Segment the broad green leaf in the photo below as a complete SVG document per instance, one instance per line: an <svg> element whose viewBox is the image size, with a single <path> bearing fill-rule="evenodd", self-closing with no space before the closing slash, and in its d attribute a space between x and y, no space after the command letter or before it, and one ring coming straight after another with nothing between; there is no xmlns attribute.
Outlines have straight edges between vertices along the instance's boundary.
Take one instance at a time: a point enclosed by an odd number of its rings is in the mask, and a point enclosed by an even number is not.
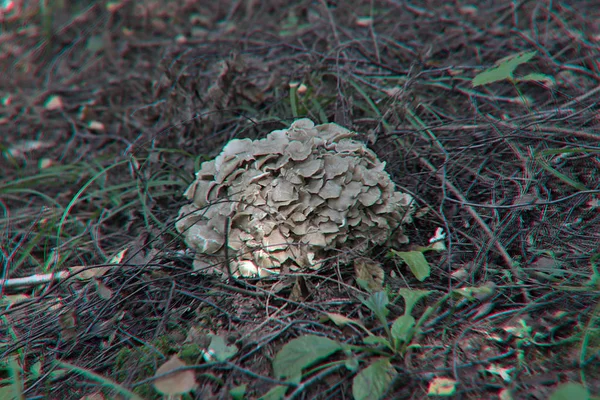
<svg viewBox="0 0 600 400"><path fill-rule="evenodd" d="M385 393L389 390L391 384L396 374L395 370L388 359L384 358L374 362L355 376L353 380L353 387L352 389L354 400L372 400L381 399Z"/></svg>
<svg viewBox="0 0 600 400"><path fill-rule="evenodd" d="M245 384L232 388L229 392L229 393L233 400L243 400L244 398L247 387L247 384Z"/></svg>
<svg viewBox="0 0 600 400"><path fill-rule="evenodd" d="M263 396L258 399L260 400L279 400L283 399L288 388L287 386L279 385L274 387L270 390Z"/></svg>
<svg viewBox="0 0 600 400"><path fill-rule="evenodd" d="M386 306L389 304L389 299L387 293L383 291L379 291L372 294L366 299L362 299L362 303L372 311L380 320L384 323L389 311Z"/></svg>
<svg viewBox="0 0 600 400"><path fill-rule="evenodd" d="M416 251L402 252L396 251L392 251L393 255L400 257L409 267L414 276L420 281L425 280L430 274L430 267L422 252Z"/></svg>
<svg viewBox="0 0 600 400"><path fill-rule="evenodd" d="M412 311L415 305L420 299L429 295L431 291L422 290L404 289L400 289L398 292L403 298L405 302L405 309L404 314L412 314Z"/></svg>
<svg viewBox="0 0 600 400"><path fill-rule="evenodd" d="M571 382L560 385L556 391L551 395L550 400L589 400L591 396L589 392L583 385Z"/></svg>
<svg viewBox="0 0 600 400"><path fill-rule="evenodd" d="M218 361L224 361L232 357L236 354L238 350L235 345L227 345L222 337L217 335L213 335L209 347L212 356Z"/></svg>
<svg viewBox="0 0 600 400"><path fill-rule="evenodd" d="M472 83L473 87L491 83L505 79L512 80L515 69L520 65L528 62L536 55L536 51L514 54L501 60L496 63L496 66L488 69L482 72L473 78Z"/></svg>
<svg viewBox="0 0 600 400"><path fill-rule="evenodd" d="M295 339L286 344L277 354L273 362L273 367L276 378L282 378L286 379L300 376L303 369L308 367L318 361L326 358L332 354L342 349L342 346L337 342L324 337L313 335L307 335Z"/></svg>
<svg viewBox="0 0 600 400"><path fill-rule="evenodd" d="M416 322L414 318L409 314L405 314L396 319L393 324L391 329L392 335L396 341L406 342L410 341L409 335Z"/></svg>

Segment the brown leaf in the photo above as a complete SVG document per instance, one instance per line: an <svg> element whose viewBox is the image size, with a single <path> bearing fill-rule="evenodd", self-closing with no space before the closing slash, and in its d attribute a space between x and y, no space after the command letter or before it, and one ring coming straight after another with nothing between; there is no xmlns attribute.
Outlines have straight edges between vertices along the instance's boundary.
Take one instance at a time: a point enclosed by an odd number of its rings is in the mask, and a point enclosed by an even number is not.
<svg viewBox="0 0 600 400"><path fill-rule="evenodd" d="M76 315L74 310L70 310L59 315L58 321L61 329L61 338L65 340L70 339L75 337L77 333L76 324Z"/></svg>
<svg viewBox="0 0 600 400"><path fill-rule="evenodd" d="M93 278L102 276L113 267L99 267L79 266L75 266L69 268L71 275L76 275L76 278L83 281L87 281Z"/></svg>
<svg viewBox="0 0 600 400"><path fill-rule="evenodd" d="M354 261L355 276L357 280L359 279L366 283L369 289L376 291L382 290L382 286L384 281L384 272L379 263L369 259L365 258L360 258Z"/></svg>
<svg viewBox="0 0 600 400"><path fill-rule="evenodd" d="M290 296L290 300L295 301L304 301L311 294L306 284L305 278L301 276L297 276L294 284L292 288Z"/></svg>
<svg viewBox="0 0 600 400"><path fill-rule="evenodd" d="M112 296L113 295L113 291L104 284L101 280L96 278L94 281L98 294L101 298L105 300L109 300Z"/></svg>
<svg viewBox="0 0 600 400"><path fill-rule="evenodd" d="M156 379L153 384L156 390L162 394L167 395L175 395L188 393L196 387L196 381L194 372L191 370L183 370L168 375L164 377ZM175 354L164 364L157 369L155 376L161 375L182 367L187 366Z"/></svg>

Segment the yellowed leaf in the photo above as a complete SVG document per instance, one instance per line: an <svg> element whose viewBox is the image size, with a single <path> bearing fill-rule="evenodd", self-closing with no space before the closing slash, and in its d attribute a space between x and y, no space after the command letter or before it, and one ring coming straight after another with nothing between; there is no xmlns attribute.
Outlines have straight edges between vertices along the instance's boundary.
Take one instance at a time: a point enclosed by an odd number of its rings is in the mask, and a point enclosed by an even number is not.
<svg viewBox="0 0 600 400"><path fill-rule="evenodd" d="M428 390L428 396L451 396L455 393L456 381L452 379L441 377L436 377L430 382Z"/></svg>
<svg viewBox="0 0 600 400"><path fill-rule="evenodd" d="M195 388L196 384L195 373L191 370L183 370L167 375L167 376L155 379L154 384L155 389L164 395L175 395L188 393ZM186 366L187 365L175 355L174 355L156 371L155 377Z"/></svg>
<svg viewBox="0 0 600 400"><path fill-rule="evenodd" d="M30 299L30 296L29 296L25 294L17 294L13 295L4 295L1 300L0 303L3 307L9 307L13 305L17 304Z"/></svg>
<svg viewBox="0 0 600 400"><path fill-rule="evenodd" d="M109 262L109 264L120 264L128 250L127 248L118 253L114 256L113 256Z"/></svg>
<svg viewBox="0 0 600 400"><path fill-rule="evenodd" d="M382 286L384 281L384 272L379 263L369 259L365 258L359 258L354 261L355 276L358 281L359 279L367 285L370 290L377 291L382 290Z"/></svg>
<svg viewBox="0 0 600 400"><path fill-rule="evenodd" d="M96 277L101 277L113 267L97 267L79 266L75 266L69 268L71 275L76 275L76 278L83 281L86 281Z"/></svg>

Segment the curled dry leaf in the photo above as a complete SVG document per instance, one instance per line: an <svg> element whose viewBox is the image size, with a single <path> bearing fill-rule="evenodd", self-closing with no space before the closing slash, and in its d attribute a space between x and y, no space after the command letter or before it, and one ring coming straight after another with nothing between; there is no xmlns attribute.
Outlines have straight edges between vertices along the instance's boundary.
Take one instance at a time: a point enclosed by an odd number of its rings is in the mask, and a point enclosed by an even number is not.
<svg viewBox="0 0 600 400"><path fill-rule="evenodd" d="M157 391L164 395L176 395L188 393L196 387L196 381L194 372L191 370L183 370L172 373L166 376L155 379L153 385ZM187 365L175 355L174 355L156 371L155 377L186 366Z"/></svg>
<svg viewBox="0 0 600 400"><path fill-rule="evenodd" d="M260 140L240 139L231 140L214 160L203 162L195 178L184 194L192 202L181 208L176 228L185 238L186 244L198 253L193 268L209 272L222 271L224 246L228 246L228 255L234 259L228 263L235 276L266 276L279 273L284 267L293 270L307 268L318 269L331 251L342 246L365 253L375 245L407 243L408 239L401 226L411 221L414 211L413 200L410 195L397 191L382 161L363 143L355 139L358 134L335 124L315 125L310 119L298 119L289 128L274 131ZM372 283L380 279L371 277Z"/></svg>

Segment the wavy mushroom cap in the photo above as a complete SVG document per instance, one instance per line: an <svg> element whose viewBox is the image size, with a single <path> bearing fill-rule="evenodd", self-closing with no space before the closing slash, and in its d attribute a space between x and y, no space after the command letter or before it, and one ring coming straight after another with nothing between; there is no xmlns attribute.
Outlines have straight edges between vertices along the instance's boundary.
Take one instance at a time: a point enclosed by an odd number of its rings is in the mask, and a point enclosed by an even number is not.
<svg viewBox="0 0 600 400"><path fill-rule="evenodd" d="M310 119L298 119L288 129L273 131L261 140L239 139L231 140L214 160L204 162L196 173L196 178L184 194L192 203L182 207L176 227L185 237L186 244L197 252L195 268L206 268L209 264L207 256L222 253L227 232L229 252L237 260L229 265L234 274L244 276L266 276L280 271L284 266L293 270L301 268L319 268L328 251L343 245L361 251L366 251L374 245L390 240L400 243L409 242L400 225L410 222L413 211L412 196L395 190L395 185L376 154L355 138L356 133L334 124L315 125Z"/></svg>

